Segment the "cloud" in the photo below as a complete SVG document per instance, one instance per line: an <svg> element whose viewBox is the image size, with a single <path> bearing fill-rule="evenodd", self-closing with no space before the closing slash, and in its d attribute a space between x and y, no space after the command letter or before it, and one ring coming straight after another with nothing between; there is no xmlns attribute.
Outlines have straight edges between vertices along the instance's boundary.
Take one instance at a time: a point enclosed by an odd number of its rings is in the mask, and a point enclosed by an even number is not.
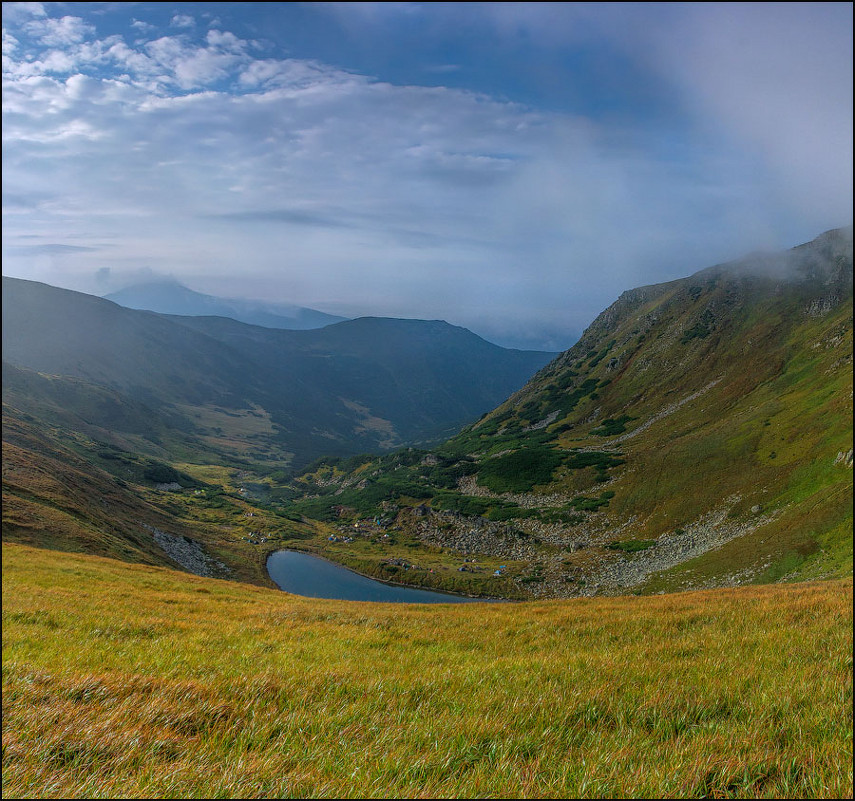
<svg viewBox="0 0 855 801"><path fill-rule="evenodd" d="M83 246L76 246L58 243L44 243L42 244L27 246L11 246L7 248L4 247L4 252L15 255L59 255L96 252L98 248Z"/></svg>
<svg viewBox="0 0 855 801"><path fill-rule="evenodd" d="M757 4L734 4L712 7L701 4L688 5L677 22L679 37L663 30L655 53L683 90L694 113L708 125L715 125L723 134L748 144L756 156L774 175L778 193L801 210L813 206L813 219L843 224L852 219L852 137L853 133L852 4L789 3L776 6L774 12Z"/></svg>
<svg viewBox="0 0 855 801"><path fill-rule="evenodd" d="M2 34L2 54L11 56L18 47L19 42L16 38L3 29Z"/></svg>
<svg viewBox="0 0 855 801"><path fill-rule="evenodd" d="M208 45L230 51L240 53L244 52L247 45L246 41L239 38L228 31L224 32L217 29L212 29L207 32L206 39Z"/></svg>
<svg viewBox="0 0 855 801"><path fill-rule="evenodd" d="M327 228L346 228L354 226L340 219L338 215L298 209L268 209L253 211L231 212L209 215L210 219L241 223L261 223L286 224Z"/></svg>
<svg viewBox="0 0 855 801"><path fill-rule="evenodd" d="M182 14L176 14L171 18L170 25L173 27L186 28L190 28L194 27L196 23L194 18L188 15Z"/></svg>
<svg viewBox="0 0 855 801"><path fill-rule="evenodd" d="M143 34L152 32L158 28L154 25L141 20L133 19L131 23L131 27L137 29Z"/></svg>
<svg viewBox="0 0 855 801"><path fill-rule="evenodd" d="M4 2L2 7L3 19L4 24L14 24L24 22L36 18L43 18L47 16L43 3L39 2Z"/></svg>
<svg viewBox="0 0 855 801"><path fill-rule="evenodd" d="M675 126L657 119L635 128L627 121L547 111L467 90L391 83L308 58L256 58L253 42L221 27L151 38L140 24L138 44L114 34L100 39L88 23L26 14L5 33L3 150L5 235L13 243L7 249L15 270L35 269L44 281L97 287L152 265L190 280L204 292L262 297L361 314L439 318L497 333L495 319L531 346L538 330L554 346L575 334L627 287L669 279L763 246L792 246L833 225L851 208L851 74L838 75L843 42L809 35L805 8L780 13L772 42L758 44L765 10L656 9L659 26L654 32L623 17L609 27L616 10L573 4L444 6L434 11L413 3L395 8L334 9L334 14L359 16L360 25L393 25L395 17L455 13L486 19L499 36L556 48L603 37L662 80L690 115Z"/></svg>
<svg viewBox="0 0 855 801"><path fill-rule="evenodd" d="M60 47L79 43L95 32L94 27L86 23L80 17L65 16L59 19L51 18L44 18L31 21L24 26L27 33L35 38L44 45L52 47Z"/></svg>

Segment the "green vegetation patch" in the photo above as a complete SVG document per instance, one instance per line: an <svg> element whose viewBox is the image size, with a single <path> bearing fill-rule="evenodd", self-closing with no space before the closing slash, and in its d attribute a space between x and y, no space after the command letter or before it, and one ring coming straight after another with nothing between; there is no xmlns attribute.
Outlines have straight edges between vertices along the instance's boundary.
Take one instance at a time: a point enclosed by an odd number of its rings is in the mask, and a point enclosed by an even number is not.
<svg viewBox="0 0 855 801"><path fill-rule="evenodd" d="M439 488L452 489L456 487L460 478L476 473L478 469L473 458L467 456L460 458L453 456L437 456L438 461L437 465L427 465L421 468L421 474L431 485Z"/></svg>
<svg viewBox="0 0 855 801"><path fill-rule="evenodd" d="M478 483L495 492L527 492L532 490L535 485L548 483L552 478L553 471L562 463L563 457L561 453L549 447L538 447L534 448L524 448L509 454L491 459L481 464L478 471Z"/></svg>
<svg viewBox="0 0 855 801"><path fill-rule="evenodd" d="M627 415L622 415L617 418L608 418L602 422L600 426L592 430L590 434L603 437L612 436L626 432L626 424L637 418Z"/></svg>
<svg viewBox="0 0 855 801"><path fill-rule="evenodd" d="M589 369L593 369L605 357L615 344L616 340L612 338L601 351L600 350L588 364Z"/></svg>
<svg viewBox="0 0 855 801"><path fill-rule="evenodd" d="M595 511L600 508L608 505L610 500L616 494L612 491L605 491L597 498L593 498L585 496L578 496L568 503L568 507L580 511Z"/></svg>
<svg viewBox="0 0 855 801"><path fill-rule="evenodd" d="M436 495L432 504L434 508L443 510L459 512L464 515L471 516L485 516L495 504L491 499L478 497L466 496L459 493L442 492Z"/></svg>
<svg viewBox="0 0 855 801"><path fill-rule="evenodd" d="M403 497L418 499L429 499L434 495L434 491L425 485L412 480L407 475L400 477L392 473L366 480L364 485L348 487L340 493L335 494L337 487L316 488L323 493L317 497L303 499L296 501L287 508L289 512L322 521L331 522L339 517L338 508L347 506L358 516L369 516L376 513L384 502L393 502Z"/></svg>
<svg viewBox="0 0 855 801"><path fill-rule="evenodd" d="M165 483L177 483L184 487L197 486L198 482L190 476L185 473L180 472L171 466L161 462L152 461L143 471L143 478L148 481L158 484Z"/></svg>
<svg viewBox="0 0 855 801"><path fill-rule="evenodd" d="M709 310L705 310L701 315L699 321L691 327L685 330L681 338L681 343L686 344L696 338L704 339L710 335L714 321L714 317Z"/></svg>

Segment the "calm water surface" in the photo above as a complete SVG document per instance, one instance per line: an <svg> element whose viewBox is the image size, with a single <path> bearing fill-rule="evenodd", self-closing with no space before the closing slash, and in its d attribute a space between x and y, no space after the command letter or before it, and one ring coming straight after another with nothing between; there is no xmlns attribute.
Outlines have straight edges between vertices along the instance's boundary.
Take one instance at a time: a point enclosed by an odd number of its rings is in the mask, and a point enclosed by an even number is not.
<svg viewBox="0 0 855 801"><path fill-rule="evenodd" d="M420 603L467 603L482 600L462 596L387 584L361 575L324 559L299 552L283 550L272 553L267 562L268 574L280 589L293 594L318 598L359 601Z"/></svg>

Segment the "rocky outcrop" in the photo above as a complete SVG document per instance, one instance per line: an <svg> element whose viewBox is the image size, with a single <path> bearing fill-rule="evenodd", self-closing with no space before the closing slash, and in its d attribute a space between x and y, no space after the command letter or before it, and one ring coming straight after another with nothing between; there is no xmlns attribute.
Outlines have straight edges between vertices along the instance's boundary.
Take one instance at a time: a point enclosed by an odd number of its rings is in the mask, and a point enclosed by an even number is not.
<svg viewBox="0 0 855 801"><path fill-rule="evenodd" d="M230 576L231 572L225 564L207 554L203 546L198 542L187 537L170 534L147 524L142 524L143 528L151 532L156 542L172 561L179 565L187 571L203 577L226 578Z"/></svg>

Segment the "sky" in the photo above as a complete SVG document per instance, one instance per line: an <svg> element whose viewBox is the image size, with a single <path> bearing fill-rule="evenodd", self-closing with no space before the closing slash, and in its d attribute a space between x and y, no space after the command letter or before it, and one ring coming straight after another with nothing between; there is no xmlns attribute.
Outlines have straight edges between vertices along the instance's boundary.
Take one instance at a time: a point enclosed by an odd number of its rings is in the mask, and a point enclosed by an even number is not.
<svg viewBox="0 0 855 801"><path fill-rule="evenodd" d="M2 273L99 295L165 275L205 294L292 303L350 317L366 315L448 320L503 346L563 351L623 290L682 277L753 251L787 249L852 221L852 3L793 3L19 3L3 2Z"/></svg>

